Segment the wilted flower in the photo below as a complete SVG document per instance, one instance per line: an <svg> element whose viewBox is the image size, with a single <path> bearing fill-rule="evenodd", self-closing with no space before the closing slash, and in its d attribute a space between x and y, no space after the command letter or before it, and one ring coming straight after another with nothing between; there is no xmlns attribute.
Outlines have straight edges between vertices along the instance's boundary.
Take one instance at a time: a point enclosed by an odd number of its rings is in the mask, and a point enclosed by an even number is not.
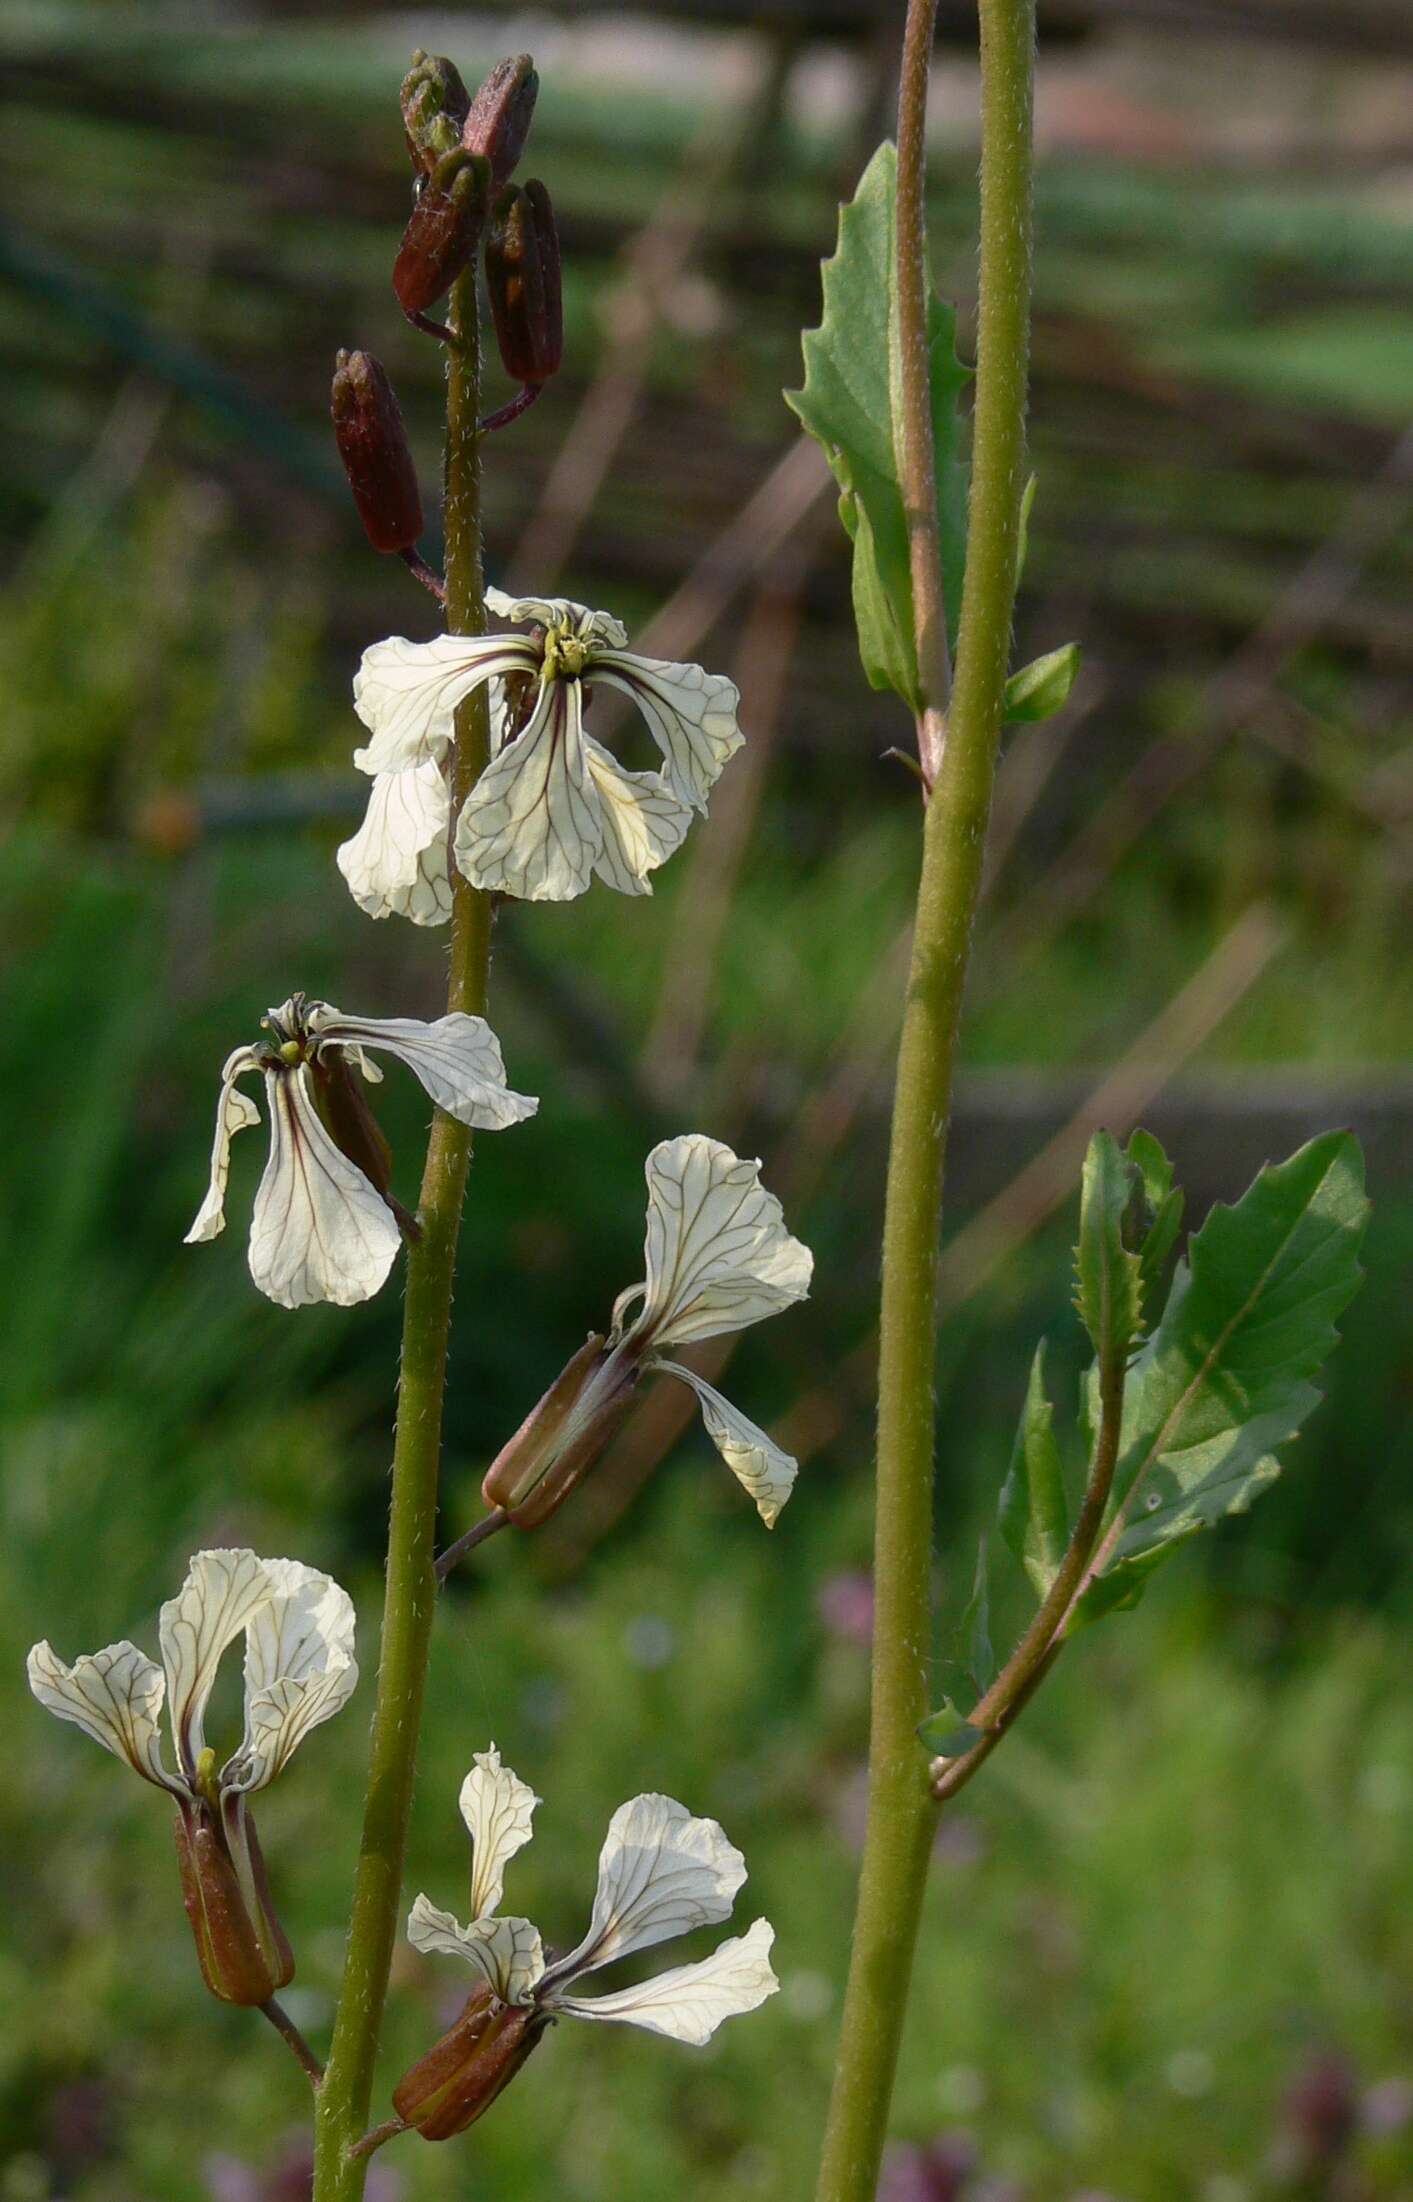
<svg viewBox="0 0 1413 2202"><path fill-rule="evenodd" d="M664 1349L742 1329L806 1297L812 1274L812 1254L786 1230L780 1204L760 1183L758 1161L739 1159L728 1147L699 1133L660 1142L647 1157L646 1280L622 1293L615 1305L610 1334L592 1336L493 1463L482 1485L487 1505L505 1507L518 1526L532 1527L551 1513L597 1457L642 1375L655 1369L676 1377L697 1393L708 1434L772 1527L794 1483L798 1464L699 1374L666 1356Z"/></svg>
<svg viewBox="0 0 1413 2202"><path fill-rule="evenodd" d="M354 1612L347 1594L326 1575L289 1559L264 1560L245 1548L195 1554L180 1593L160 1609L160 1667L130 1642L122 1641L66 1665L43 1640L28 1653L29 1685L41 1705L74 1724L176 1801L178 1850L185 1900L204 1977L215 1995L242 2004L262 2004L294 1974L293 1958L271 1904L248 1798L274 1781L307 1733L339 1711L355 1687ZM221 1657L242 1632L245 1637L245 1733L236 1751L221 1765L205 1738L204 1719ZM164 1762L159 1723L166 1702L177 1771Z"/></svg>
<svg viewBox="0 0 1413 2202"><path fill-rule="evenodd" d="M523 723L493 709L493 731L505 739L462 808L453 840L456 862L473 886L535 900L569 900L585 890L593 873L623 893L650 893L649 874L681 845L694 811L705 811L710 788L743 740L737 724L738 691L730 680L693 665L646 659L626 650L626 632L615 618L566 600L510 599L491 589L485 601L495 616L534 626L532 634L444 635L419 645L394 636L366 651L354 684L355 709L372 736L353 762L374 779L445 760L453 741L455 708L476 688L496 680L530 688L530 707ZM622 690L636 702L664 759L661 771L629 771L584 732L585 697L597 684ZM406 858L389 851L387 895L405 892ZM374 832L367 826L367 861L378 874ZM365 892L373 892L366 863Z"/></svg>
<svg viewBox="0 0 1413 2202"><path fill-rule="evenodd" d="M775 1933L764 1918L708 1956L607 1995L583 1998L570 1992L581 1978L633 1953L728 1917L747 1870L716 1821L692 1817L682 1805L657 1793L637 1796L614 1812L600 1857L598 1884L588 1933L570 1954L547 1965L539 1931L525 1918L497 1916L506 1864L529 1840L536 1795L502 1763L495 1745L476 1758L460 1792L460 1808L472 1839L471 1924L464 1926L419 1894L408 1918L408 1937L419 1951L453 1955L471 1967L479 1983L456 2026L401 2081L392 2098L400 2115L432 2139L447 2138L479 2117L524 2061L550 2021L561 2015L633 2024L689 2044L703 2045L726 2018L755 2009L779 1987L768 1959Z"/></svg>
<svg viewBox="0 0 1413 2202"><path fill-rule="evenodd" d="M235 1050L224 1065L208 1192L185 1240L206 1242L221 1233L233 1134L258 1122L259 1111L237 1082L254 1071L264 1076L271 1135L269 1159L255 1198L248 1262L257 1287L288 1308L323 1301L348 1306L369 1298L384 1283L402 1236L388 1189L391 1156L351 1072L350 1063L372 1083L382 1079L365 1050L394 1054L412 1070L438 1107L461 1122L482 1129L501 1129L535 1114L538 1101L507 1089L499 1042L484 1019L456 1011L430 1023L412 1019L359 1019L297 993L263 1019L271 1037L267 1043Z"/></svg>

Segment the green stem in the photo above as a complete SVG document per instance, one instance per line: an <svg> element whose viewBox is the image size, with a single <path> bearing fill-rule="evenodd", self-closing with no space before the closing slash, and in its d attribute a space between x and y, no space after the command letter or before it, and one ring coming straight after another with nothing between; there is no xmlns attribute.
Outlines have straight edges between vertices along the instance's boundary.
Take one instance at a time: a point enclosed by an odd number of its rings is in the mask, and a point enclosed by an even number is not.
<svg viewBox="0 0 1413 2202"><path fill-rule="evenodd" d="M932 412L928 306L931 287L926 224L926 122L937 0L916 0L908 9L900 74L896 211L896 286L899 338L898 471L907 523L915 641L922 705L918 715L919 761L926 793L932 788L940 765L951 676L948 647Z"/></svg>
<svg viewBox="0 0 1413 2202"><path fill-rule="evenodd" d="M1027 1703L1057 1656L1063 1627L1103 1525L1119 1451L1127 1370L1124 1351L1110 1351L1100 1362L1101 1417L1085 1494L1062 1560L1047 1595L1003 1668L968 1716L968 1725L986 1732L981 1741L960 1758L936 1760L933 1765L933 1795L940 1803L950 1800L975 1775Z"/></svg>
<svg viewBox="0 0 1413 2202"><path fill-rule="evenodd" d="M401 1922L403 1871L436 1589L434 1557L443 1403L456 1252L472 1141L467 1129L438 1110L429 1141L418 1212L422 1235L407 1250L405 1306L381 1650L362 1841L356 1875L343 1981L316 2122L315 2202L359 2202L368 2164L351 2153L367 2126L378 2040L393 1950ZM445 512L448 632L478 634L486 629L481 563L479 438L480 352L474 272L453 290L452 317L460 341L449 348ZM491 925L490 900L454 873L448 1009L485 1013ZM451 775L453 804L458 807L488 760L489 736L486 690L481 688L458 709Z"/></svg>
<svg viewBox="0 0 1413 2202"><path fill-rule="evenodd" d="M912 956L899 1051L884 1226L877 1463L874 1644L868 1814L848 1983L816 2202L870 2202L876 2191L933 1832L928 1765L914 1730L927 1711L934 1430L935 1276L957 1029L981 876L1008 660L1024 462L1030 295L1032 0L980 0L982 84L980 285L972 492L957 663L944 752L927 812Z"/></svg>

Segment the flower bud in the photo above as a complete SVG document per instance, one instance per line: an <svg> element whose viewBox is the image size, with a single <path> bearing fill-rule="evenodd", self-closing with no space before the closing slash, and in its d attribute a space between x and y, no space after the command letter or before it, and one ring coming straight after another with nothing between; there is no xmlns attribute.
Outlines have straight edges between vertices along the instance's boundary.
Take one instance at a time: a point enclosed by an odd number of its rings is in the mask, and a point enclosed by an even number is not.
<svg viewBox="0 0 1413 2202"><path fill-rule="evenodd" d="M485 221L490 189L490 164L486 158L458 148L436 160L405 230L393 272L393 287L405 313L414 318L444 294L473 257Z"/></svg>
<svg viewBox="0 0 1413 2202"><path fill-rule="evenodd" d="M273 1907L256 1831L239 1796L215 1806L203 1801L180 1803L174 1825L184 1902L193 1931L202 1975L209 1990L220 1999L241 2006L262 2006L294 1977L294 1956Z"/></svg>
<svg viewBox="0 0 1413 2202"><path fill-rule="evenodd" d="M443 2140L458 2134L481 2116L520 2069L542 2036L548 2021L532 2008L505 2004L484 1984L474 1991L455 2024L393 2089L392 2100L396 2113L430 2140Z"/></svg>
<svg viewBox="0 0 1413 2202"><path fill-rule="evenodd" d="M459 145L471 102L461 76L449 58L430 55L419 49L413 54L411 67L401 86L401 108L409 152L415 168L427 175L440 157Z"/></svg>
<svg viewBox="0 0 1413 2202"><path fill-rule="evenodd" d="M499 349L507 374L523 384L539 386L557 371L562 357L563 335L559 242L549 193L543 184L532 179L524 187L508 185L495 200L486 245L486 278Z"/></svg>
<svg viewBox="0 0 1413 2202"><path fill-rule="evenodd" d="M395 395L382 365L367 351L340 351L336 358L331 407L337 444L357 508L373 547L383 553L400 553L414 546L423 532L424 518L414 464Z"/></svg>
<svg viewBox="0 0 1413 2202"><path fill-rule="evenodd" d="M479 87L466 117L461 142L468 150L489 157L495 185L506 184L517 165L527 139L540 85L531 56L523 54L501 60Z"/></svg>
<svg viewBox="0 0 1413 2202"><path fill-rule="evenodd" d="M549 1517L598 1458L630 1406L638 1377L635 1364L621 1352L606 1352L603 1334L593 1334L557 1378L495 1459L483 1480L482 1493L488 1507L503 1507L518 1528L533 1528Z"/></svg>

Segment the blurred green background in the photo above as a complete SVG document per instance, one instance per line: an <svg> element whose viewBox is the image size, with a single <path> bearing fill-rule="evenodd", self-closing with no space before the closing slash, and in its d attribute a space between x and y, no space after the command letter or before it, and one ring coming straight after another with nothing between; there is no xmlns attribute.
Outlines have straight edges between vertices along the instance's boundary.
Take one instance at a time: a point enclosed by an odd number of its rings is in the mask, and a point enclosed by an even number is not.
<svg viewBox="0 0 1413 2202"><path fill-rule="evenodd" d="M324 410L334 347L368 344L394 374L433 499L440 360L398 316L387 279L407 200L395 89L415 43L451 52L468 76L528 44L544 77L530 166L556 195L568 271L566 372L494 451L487 487L492 577L613 607L650 647L734 672L751 741L653 900L501 912L493 1009L515 1084L546 1098L531 1128L480 1144L460 1271L445 1482L447 1535L470 1523L484 1462L639 1264L642 1154L661 1133L698 1126L755 1154L818 1258L813 1301L742 1343L729 1390L803 1456L797 1497L769 1538L699 1432L650 1404L596 1479L539 1539L497 1543L452 1586L440 1617L410 1875L441 1906L465 1901L458 1781L491 1736L547 1801L508 1892L560 1944L582 1931L607 1814L644 1786L721 1817L752 1867L740 1914L774 1919L782 1994L703 2053L614 2029L563 2026L483 2126L442 2150L405 2140L378 2160L381 2202L459 2196L785 2201L807 2192L845 1966L865 1727L872 1327L888 1077L918 824L900 711L862 683L848 625L848 559L818 467L783 407L841 195L885 123L900 10L853 1L401 17L261 5L169 11L9 3L0 14L3 814L0 1613L6 1914L0 1970L0 2202L299 2202L304 2084L272 2035L200 1994L160 1801L28 1700L21 1658L41 1633L67 1656L128 1633L144 1642L198 1544L236 1540L326 1566L355 1591L372 1668L400 1297L287 1315L249 1287L241 1227L261 1157L237 1150L227 1238L190 1250L221 1059L295 985L372 1015L436 1013L442 943L356 913L331 862L360 805L348 680L367 642L435 631L430 600L365 549L334 461ZM889 2202L1246 2202L1413 2197L1413 1733L1409 1705L1413 1012L1407 953L1413 808L1411 22L1390 0L1240 0L1223 11L1073 0L1042 12L1033 522L1017 659L1079 637L1086 669L1062 718L1008 738L956 1120L938 1360L940 1588L954 1614L1001 1474L1035 1336L1070 1380L1081 1360L1066 1276L1078 1155L1090 1123L1149 1121L1173 1149L1196 1215L1328 1122L1367 1140L1376 1222L1329 1394L1273 1495L1078 1649L941 1832L897 2107ZM311 1743L260 1819L300 1971L288 2005L322 2045L337 1979L370 1691ZM934 258L968 329L974 304L975 26L944 6L935 112ZM402 1955L386 2035L387 2084L456 2008L453 1970ZM404 1190L415 1185L424 1100L397 1075L382 1090Z"/></svg>

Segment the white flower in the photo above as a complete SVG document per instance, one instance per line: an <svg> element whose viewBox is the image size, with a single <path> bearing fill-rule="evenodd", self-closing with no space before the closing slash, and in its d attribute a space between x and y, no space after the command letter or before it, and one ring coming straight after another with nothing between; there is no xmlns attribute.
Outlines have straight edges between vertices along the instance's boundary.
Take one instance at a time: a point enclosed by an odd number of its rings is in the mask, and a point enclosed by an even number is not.
<svg viewBox="0 0 1413 2202"><path fill-rule="evenodd" d="M143 1779L187 1803L221 1806L265 1788L279 1774L304 1736L339 1710L356 1685L353 1605L345 1592L325 1574L288 1559L263 1560L247 1549L220 1549L195 1554L180 1593L162 1607L159 1622L160 1666L128 1641L117 1643L66 1665L43 1640L28 1655L29 1686L39 1702L129 1764ZM245 1724L242 1742L218 1769L205 1737L205 1715L222 1654L240 1634L245 1633ZM164 1761L159 1727L166 1702L176 1771Z"/></svg>
<svg viewBox="0 0 1413 2202"><path fill-rule="evenodd" d="M407 770L380 774L374 780L364 821L357 833L339 847L336 860L357 904L375 919L397 914L425 927L443 922L451 915L452 895L449 867L450 791L440 764L430 759Z"/></svg>
<svg viewBox="0 0 1413 2202"><path fill-rule="evenodd" d="M739 1159L727 1146L698 1133L660 1142L647 1157L646 1280L619 1295L609 1336L593 1336L494 1461L481 1486L488 1507L504 1506L518 1525L530 1527L545 1519L598 1457L640 1375L656 1369L679 1379L696 1392L708 1435L752 1498L767 1526L773 1526L794 1484L798 1463L702 1377L663 1350L743 1328L807 1297L813 1266L812 1254L785 1227L780 1203L761 1186L758 1161Z"/></svg>
<svg viewBox="0 0 1413 2202"><path fill-rule="evenodd" d="M493 681L492 724L501 733L507 718L498 684L529 690L528 714L485 769L462 809L453 838L456 863L472 885L533 900L569 900L584 891L594 873L622 893L650 893L649 874L677 849L724 766L741 743L734 683L697 667L644 658L626 650L626 633L617 620L568 600L511 599L491 590L486 603L495 616L535 627L531 635L441 636L421 645L394 637L366 651L354 684L355 709L373 737L353 761L378 780L443 763L453 738L455 708L479 686ZM340 861L363 907L397 908L405 887L411 840L400 823L393 835L398 854L385 853L390 837L380 815L394 800L390 789L359 835L340 852ZM635 701L663 758L659 771L628 771L584 730L585 699L596 683L621 690ZM431 831L429 816L412 837Z"/></svg>
<svg viewBox="0 0 1413 2202"><path fill-rule="evenodd" d="M739 1159L727 1146L698 1133L660 1142L646 1158L648 1201L644 1255L645 1282L620 1295L608 1347L638 1356L642 1368L663 1370L688 1384L699 1398L708 1435L755 1502L767 1526L773 1526L793 1486L798 1464L700 1375L664 1355L663 1349L739 1330L807 1297L814 1265L810 1251L787 1231L779 1201L761 1186L758 1161Z"/></svg>
<svg viewBox="0 0 1413 2202"><path fill-rule="evenodd" d="M570 1992L581 1978L619 1959L728 1917L747 1869L716 1821L692 1817L680 1803L655 1793L636 1797L614 1812L600 1857L598 1884L588 1932L570 1954L547 1966L539 1931L523 1918L496 1916L506 1862L529 1840L536 1797L501 1761L495 1746L478 1755L461 1793L461 1807L473 1844L472 1919L465 1927L419 1894L408 1917L408 1936L418 1950L452 1955L469 1964L495 1996L544 2020L560 2015L630 2023L696 2046L705 2043L724 2019L757 2007L779 1987L769 1961L774 1931L763 1918L708 1956L607 1995L582 1997Z"/></svg>
<svg viewBox="0 0 1413 2202"><path fill-rule="evenodd" d="M401 1229L386 1193L386 1149L347 1068L350 1062L372 1083L382 1078L365 1050L391 1053L410 1068L438 1106L461 1122L482 1129L502 1129L535 1114L538 1101L507 1089L500 1045L484 1019L456 1012L430 1023L409 1019L358 1019L298 993L266 1016L271 1043L233 1051L223 1069L208 1191L185 1242L211 1241L224 1229L230 1143L235 1133L260 1121L257 1109L237 1082L254 1071L264 1076L270 1127L270 1156L254 1201L248 1260L253 1280L271 1299L289 1308L325 1300L345 1307L369 1298L384 1282L400 1245ZM356 1141L363 1167L344 1148Z"/></svg>

